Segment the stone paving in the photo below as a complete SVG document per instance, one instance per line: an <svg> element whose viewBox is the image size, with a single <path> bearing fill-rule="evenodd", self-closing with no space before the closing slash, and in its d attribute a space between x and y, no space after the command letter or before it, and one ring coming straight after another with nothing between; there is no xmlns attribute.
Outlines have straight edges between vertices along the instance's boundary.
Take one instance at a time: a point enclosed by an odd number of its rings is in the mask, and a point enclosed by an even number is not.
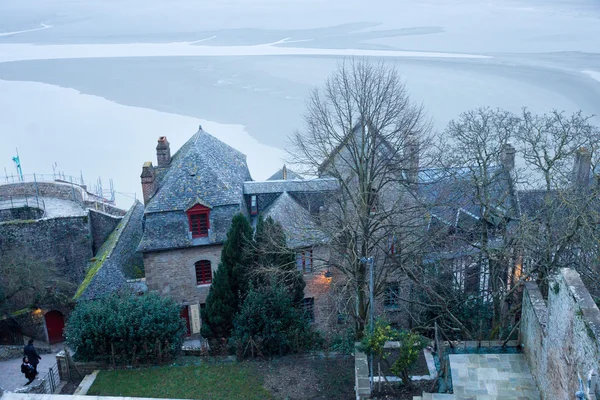
<svg viewBox="0 0 600 400"><path fill-rule="evenodd" d="M22 388L27 381L23 373L21 373L20 368L22 361L22 356L14 359L0 362L0 386L3 390L11 392L18 388ZM42 358L37 367L39 374L35 381L31 384L34 385L40 382L38 380L48 373L49 368L56 364L56 359L55 355L65 344L59 344L51 347L53 354L39 354Z"/></svg>
<svg viewBox="0 0 600 400"><path fill-rule="evenodd" d="M540 400L540 395L533 380L528 366L522 354L451 354L450 363L454 395L425 393L421 396L414 398L420 400L440 400L444 399L461 400Z"/></svg>

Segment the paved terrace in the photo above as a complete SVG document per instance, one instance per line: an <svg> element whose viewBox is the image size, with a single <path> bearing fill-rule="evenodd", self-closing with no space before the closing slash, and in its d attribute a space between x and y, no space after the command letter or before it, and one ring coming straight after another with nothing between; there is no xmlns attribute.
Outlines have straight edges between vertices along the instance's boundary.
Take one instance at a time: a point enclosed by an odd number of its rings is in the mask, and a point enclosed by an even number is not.
<svg viewBox="0 0 600 400"><path fill-rule="evenodd" d="M83 216L87 214L85 209L77 202L70 200L48 197L39 197L43 202L43 207L41 200L40 203L40 208L45 208L44 218L70 217L75 216ZM14 196L12 203L10 200L4 200L0 201L0 209L9 209L14 208L14 204L17 204L21 206L25 206L25 197ZM32 207L37 207L37 204L31 196L28 196L28 204Z"/></svg>
<svg viewBox="0 0 600 400"><path fill-rule="evenodd" d="M414 397L414 400L540 400L540 395L534 382L529 368L523 354L451 354L450 359L450 364L454 394L439 394L425 393L421 396Z"/></svg>

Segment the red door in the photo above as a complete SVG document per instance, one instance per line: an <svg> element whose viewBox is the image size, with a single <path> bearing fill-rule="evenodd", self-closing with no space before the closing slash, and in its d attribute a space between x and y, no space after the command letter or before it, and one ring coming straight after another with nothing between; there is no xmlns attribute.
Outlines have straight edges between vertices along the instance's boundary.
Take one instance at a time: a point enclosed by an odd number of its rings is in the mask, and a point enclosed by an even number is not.
<svg viewBox="0 0 600 400"><path fill-rule="evenodd" d="M186 334L187 336L191 335L190 323L189 312L188 306L184 306L181 308L180 317L186 320Z"/></svg>
<svg viewBox="0 0 600 400"><path fill-rule="evenodd" d="M56 310L52 310L45 314L45 320L49 343L52 344L64 341L63 335L64 327L64 318L61 312Z"/></svg>

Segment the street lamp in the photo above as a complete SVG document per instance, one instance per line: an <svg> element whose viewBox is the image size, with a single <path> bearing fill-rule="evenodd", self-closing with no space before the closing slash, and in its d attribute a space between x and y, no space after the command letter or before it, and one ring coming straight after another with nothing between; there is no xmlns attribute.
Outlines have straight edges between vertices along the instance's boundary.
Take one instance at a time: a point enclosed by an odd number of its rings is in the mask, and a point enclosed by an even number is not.
<svg viewBox="0 0 600 400"><path fill-rule="evenodd" d="M369 296L370 306L369 311L370 315L369 318L370 322L370 326L369 330L371 335L373 334L374 320L374 272L373 257L362 257L360 261L363 264L369 264L369 273L370 277L369 282ZM373 380L374 376L373 369L373 355L371 351L370 358L370 388L372 394L373 388Z"/></svg>

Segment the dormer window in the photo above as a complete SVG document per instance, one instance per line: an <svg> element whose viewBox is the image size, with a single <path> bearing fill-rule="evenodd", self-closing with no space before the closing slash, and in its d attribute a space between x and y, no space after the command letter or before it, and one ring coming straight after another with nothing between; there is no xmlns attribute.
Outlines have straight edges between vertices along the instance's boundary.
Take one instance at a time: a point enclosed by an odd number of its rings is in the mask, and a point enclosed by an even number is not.
<svg viewBox="0 0 600 400"><path fill-rule="evenodd" d="M251 215L255 215L258 214L257 197L256 195L251 195L250 200L250 213Z"/></svg>
<svg viewBox="0 0 600 400"><path fill-rule="evenodd" d="M208 232L210 227L210 222L209 217L210 213L210 209L200 204L196 204L194 207L190 208L187 212L189 223L189 228L193 238L204 237L208 236Z"/></svg>

